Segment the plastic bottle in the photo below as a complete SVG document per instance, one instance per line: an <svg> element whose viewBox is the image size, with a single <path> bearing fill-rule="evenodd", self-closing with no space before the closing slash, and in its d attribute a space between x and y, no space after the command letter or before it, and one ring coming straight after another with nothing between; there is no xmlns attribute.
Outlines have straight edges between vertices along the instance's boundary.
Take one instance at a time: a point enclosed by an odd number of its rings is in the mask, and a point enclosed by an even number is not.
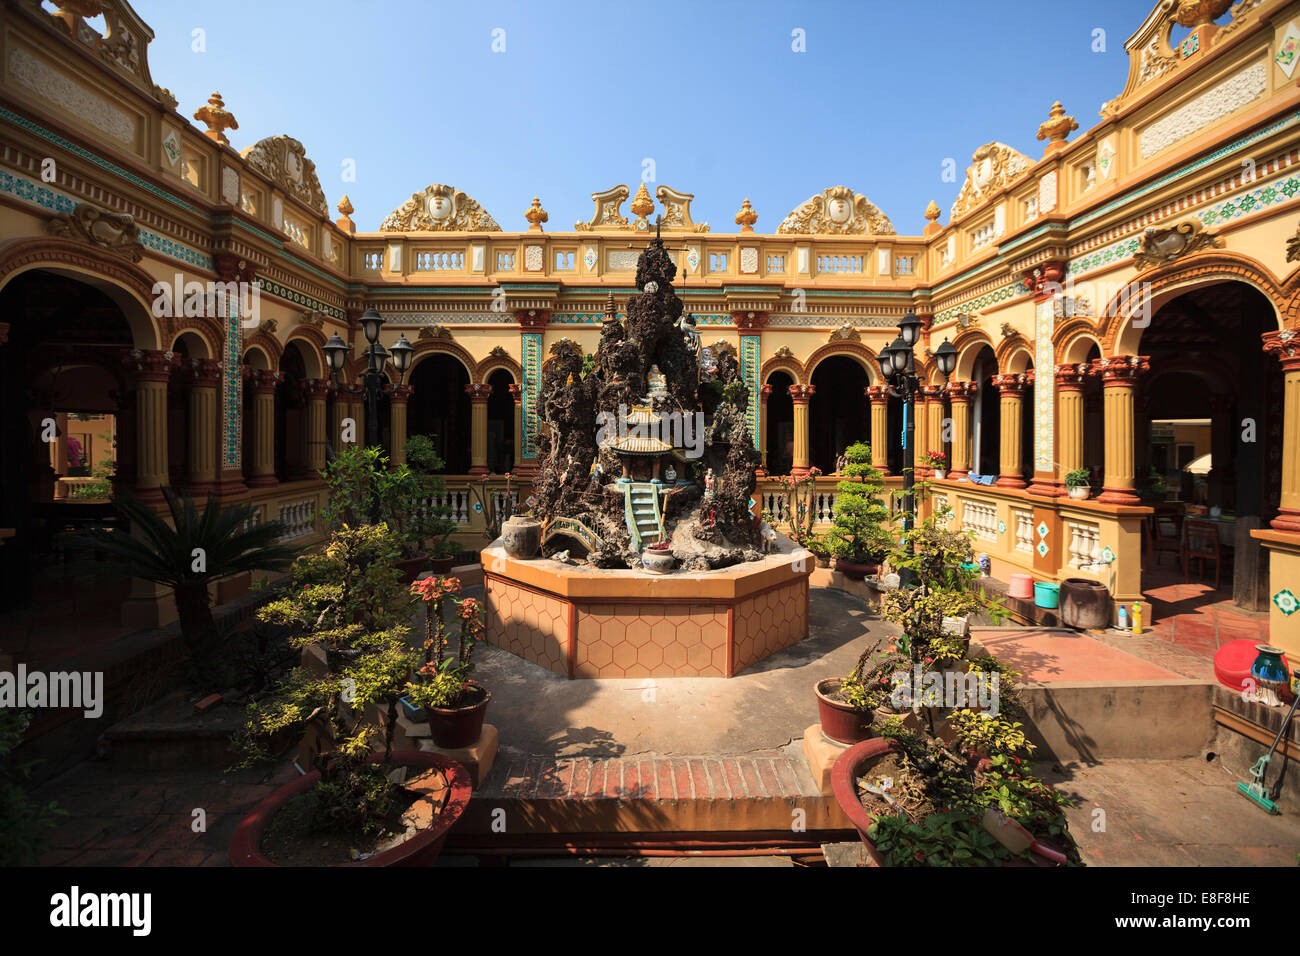
<svg viewBox="0 0 1300 956"><path fill-rule="evenodd" d="M1142 607L1140 603L1135 602L1133 606L1133 633L1139 636L1142 632L1142 626L1143 620Z"/></svg>
<svg viewBox="0 0 1300 956"><path fill-rule="evenodd" d="M1122 630L1129 630L1128 614L1125 606L1121 604L1118 609L1117 622L1118 620L1117 627Z"/></svg>

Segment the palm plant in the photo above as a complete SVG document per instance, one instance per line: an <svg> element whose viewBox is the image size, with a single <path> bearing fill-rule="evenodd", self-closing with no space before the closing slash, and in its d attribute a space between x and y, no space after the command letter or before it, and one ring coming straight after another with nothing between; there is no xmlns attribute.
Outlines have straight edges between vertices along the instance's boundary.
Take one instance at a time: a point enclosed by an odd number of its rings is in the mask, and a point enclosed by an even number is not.
<svg viewBox="0 0 1300 956"><path fill-rule="evenodd" d="M209 495L201 514L190 496L164 488L171 521L151 507L136 500L118 501L118 509L129 521L135 533L117 529L93 531L80 537L86 544L111 556L122 573L168 587L173 591L183 640L188 650L195 689L212 689L226 677L217 665L216 654L220 640L212 613L209 586L213 580L246 571L277 571L288 567L298 550L278 543L286 527L279 521L249 524L257 509L253 505L221 506L214 495Z"/></svg>

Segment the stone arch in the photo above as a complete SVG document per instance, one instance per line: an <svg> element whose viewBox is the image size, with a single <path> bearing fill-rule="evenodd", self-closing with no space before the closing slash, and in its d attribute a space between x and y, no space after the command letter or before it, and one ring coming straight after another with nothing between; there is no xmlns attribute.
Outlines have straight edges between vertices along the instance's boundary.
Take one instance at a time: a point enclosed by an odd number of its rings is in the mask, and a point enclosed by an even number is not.
<svg viewBox="0 0 1300 956"><path fill-rule="evenodd" d="M210 358L221 358L224 334L219 322L211 318L190 316L164 320L167 341L174 342L184 334L192 334L202 339L208 349Z"/></svg>
<svg viewBox="0 0 1300 956"><path fill-rule="evenodd" d="M957 362L952 378L956 381L968 381L973 373L974 362L983 347L987 346L996 353L996 347L989 335L981 330L975 329L966 329L957 334L952 343L958 352Z"/></svg>
<svg viewBox="0 0 1300 956"><path fill-rule="evenodd" d="M154 278L138 265L94 246L68 239L50 236L16 240L0 248L0 290L15 276L30 270L42 269L98 288L119 306L130 328L134 346L143 349L158 349L163 337L152 311Z"/></svg>
<svg viewBox="0 0 1300 956"><path fill-rule="evenodd" d="M807 382L804 365L797 360L793 355L788 353L784 354L774 355L761 364L759 379L760 385L767 384L770 377L774 372L782 371L789 375L795 384Z"/></svg>
<svg viewBox="0 0 1300 956"><path fill-rule="evenodd" d="M483 380L477 376L479 367L468 351L452 339L442 338L440 339L421 339L415 344L408 376L412 373L419 362L435 354L447 354L457 359L464 367L472 384L478 384ZM521 374L517 380L523 379ZM363 366L358 365L358 371Z"/></svg>
<svg viewBox="0 0 1300 956"><path fill-rule="evenodd" d="M815 350L803 364L804 374L800 380L800 384L809 384L817 365L826 359L835 356L846 356L854 359L865 368L869 384L879 384L880 375L875 352L862 343L848 340L827 343Z"/></svg>
<svg viewBox="0 0 1300 956"><path fill-rule="evenodd" d="M284 349L284 345L272 335L262 331L258 331L244 339L241 357L251 348L255 346L265 355L269 364L268 368L274 370L279 368L280 362Z"/></svg>
<svg viewBox="0 0 1300 956"><path fill-rule="evenodd" d="M1284 287L1266 266L1245 255L1223 250L1214 250L1192 255L1172 263L1139 273L1135 279L1150 284L1149 297L1150 314L1154 315L1162 306L1176 297L1197 288L1221 282L1240 281L1252 286L1262 293L1274 308L1279 328L1296 325L1297 321L1296 309L1300 309L1300 269L1293 273ZM1142 330L1132 325L1136 304L1128 292L1120 292L1110 299L1098 324L1103 354L1109 356L1137 354Z"/></svg>
<svg viewBox="0 0 1300 956"><path fill-rule="evenodd" d="M523 378L522 366L502 349L498 347L477 365L475 371L471 376L472 382L486 383L490 375L497 370L505 370L510 374L515 384L522 384Z"/></svg>
<svg viewBox="0 0 1300 956"><path fill-rule="evenodd" d="M1096 345L1100 353L1104 354L1102 343L1097 333L1097 325L1094 319L1083 317L1074 317L1064 322L1054 330L1052 337L1054 360L1055 364L1075 364L1083 362L1092 345Z"/></svg>
<svg viewBox="0 0 1300 956"><path fill-rule="evenodd" d="M240 357L241 363L260 370L270 370L278 367L279 361L279 356L270 354L262 343L252 342L254 343L246 343Z"/></svg>
<svg viewBox="0 0 1300 956"><path fill-rule="evenodd" d="M197 342L202 349L201 354L196 354L194 349L187 347L192 358L214 359L220 354L214 349L212 343L196 328L187 328L174 335L169 336L171 343L169 347L170 351L176 351L182 339L188 339Z"/></svg>
<svg viewBox="0 0 1300 956"><path fill-rule="evenodd" d="M295 330L285 342L280 358L282 360L284 355L291 347L297 349L303 358L306 374L309 379L319 379L328 377L328 365L320 348L321 343L317 342L313 336L307 334L307 330Z"/></svg>
<svg viewBox="0 0 1300 956"><path fill-rule="evenodd" d="M995 348L995 355L1000 371L1004 374L1012 374L1024 371L1025 366L1021 364L1020 353L1025 353L1031 362L1033 357L1033 344L1018 331L1010 336L1004 338Z"/></svg>

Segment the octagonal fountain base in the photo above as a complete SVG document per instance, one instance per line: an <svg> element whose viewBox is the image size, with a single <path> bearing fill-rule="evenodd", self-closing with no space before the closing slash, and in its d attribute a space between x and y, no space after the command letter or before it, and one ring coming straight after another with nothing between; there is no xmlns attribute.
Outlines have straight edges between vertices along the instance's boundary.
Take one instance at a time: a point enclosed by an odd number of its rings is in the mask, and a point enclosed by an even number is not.
<svg viewBox="0 0 1300 956"><path fill-rule="evenodd" d="M486 640L557 674L579 678L729 677L807 636L809 616L809 578L815 562L807 552L793 553L789 541L781 540L781 552L721 570L657 575L635 570L605 570L542 559L520 560L509 557L496 542L481 552L486 600Z"/></svg>

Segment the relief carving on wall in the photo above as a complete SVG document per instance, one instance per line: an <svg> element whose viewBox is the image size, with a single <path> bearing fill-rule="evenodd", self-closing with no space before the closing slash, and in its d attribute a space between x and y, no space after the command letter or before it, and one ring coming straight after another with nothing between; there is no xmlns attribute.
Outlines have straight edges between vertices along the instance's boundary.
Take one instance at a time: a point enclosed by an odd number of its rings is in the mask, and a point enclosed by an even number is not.
<svg viewBox="0 0 1300 956"><path fill-rule="evenodd" d="M87 203L79 203L71 213L58 213L47 225L48 232L53 235L89 243L134 262L139 262L143 255L143 245L139 238L139 229L131 215L113 213Z"/></svg>
<svg viewBox="0 0 1300 956"><path fill-rule="evenodd" d="M328 216L326 200L315 170L314 162L307 158L303 144L294 138L285 135L265 138L242 151L241 155L251 166L267 175L276 184L323 216Z"/></svg>
<svg viewBox="0 0 1300 956"><path fill-rule="evenodd" d="M1146 269L1170 262L1189 254L1209 248L1221 248L1224 242L1215 235L1204 231L1200 222L1194 219L1187 219L1166 228L1146 227L1141 237L1138 251L1134 256L1134 264L1139 269Z"/></svg>
<svg viewBox="0 0 1300 956"><path fill-rule="evenodd" d="M882 235L895 235L896 231L888 217L864 196L845 186L834 186L824 190L822 194L811 197L787 215L778 228L776 233Z"/></svg>
<svg viewBox="0 0 1300 956"><path fill-rule="evenodd" d="M977 149L972 157L972 163L966 171L966 177L958 196L951 209L951 218L959 217L982 203L999 190L1013 181L1032 164L1029 159L1011 147L997 142L991 142Z"/></svg>
<svg viewBox="0 0 1300 956"><path fill-rule="evenodd" d="M475 200L466 193L451 186L436 183L415 194L385 219L380 227L380 231L475 231L498 232L502 229L491 215Z"/></svg>

